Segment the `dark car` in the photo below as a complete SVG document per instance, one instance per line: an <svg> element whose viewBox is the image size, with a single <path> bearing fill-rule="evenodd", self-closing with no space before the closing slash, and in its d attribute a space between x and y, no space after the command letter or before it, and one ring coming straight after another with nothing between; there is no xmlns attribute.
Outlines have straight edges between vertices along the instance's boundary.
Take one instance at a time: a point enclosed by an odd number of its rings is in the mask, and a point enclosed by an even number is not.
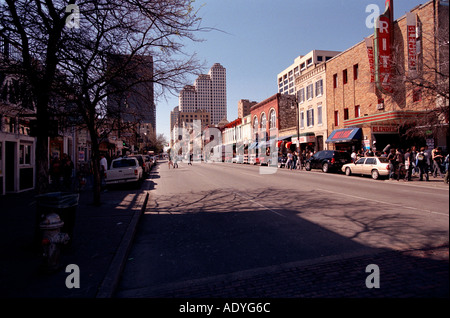
<svg viewBox="0 0 450 318"><path fill-rule="evenodd" d="M306 160L305 164L305 168L308 172L312 169L322 169L323 172L336 171L341 171L341 168L344 164L351 163L351 157L349 153L344 151L328 150L323 150L315 153L313 156Z"/></svg>

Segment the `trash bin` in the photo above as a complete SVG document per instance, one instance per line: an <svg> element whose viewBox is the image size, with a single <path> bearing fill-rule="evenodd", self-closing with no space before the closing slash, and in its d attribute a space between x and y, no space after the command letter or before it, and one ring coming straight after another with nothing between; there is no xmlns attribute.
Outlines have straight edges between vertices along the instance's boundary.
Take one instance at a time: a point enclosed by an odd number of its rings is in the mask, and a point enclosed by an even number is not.
<svg viewBox="0 0 450 318"><path fill-rule="evenodd" d="M40 231L39 225L46 217L49 213L55 213L59 215L64 224L60 231L63 233L67 233L70 239L69 244L72 244L76 215L76 211L79 199L79 194L75 193L61 192L52 192L39 195L36 196L36 207L37 205L36 213L36 236L37 244L40 244L42 239L42 234Z"/></svg>

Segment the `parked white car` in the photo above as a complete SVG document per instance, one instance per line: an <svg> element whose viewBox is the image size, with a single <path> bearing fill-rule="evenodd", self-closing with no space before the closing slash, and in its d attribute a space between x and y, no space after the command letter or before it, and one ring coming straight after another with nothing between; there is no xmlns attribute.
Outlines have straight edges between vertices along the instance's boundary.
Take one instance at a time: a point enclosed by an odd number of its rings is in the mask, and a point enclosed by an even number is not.
<svg viewBox="0 0 450 318"><path fill-rule="evenodd" d="M143 172L142 168L139 163L138 159L135 157L127 157L123 158L119 158L112 161L111 164L110 169L105 172L105 179L106 185L118 184L125 183L136 183L137 186L143 178Z"/></svg>
<svg viewBox="0 0 450 318"><path fill-rule="evenodd" d="M381 177L385 177L389 175L389 163L387 158L379 157L363 157L359 159L354 163L346 164L342 166L342 171L348 176L353 175L351 174L358 175L370 175L375 180Z"/></svg>

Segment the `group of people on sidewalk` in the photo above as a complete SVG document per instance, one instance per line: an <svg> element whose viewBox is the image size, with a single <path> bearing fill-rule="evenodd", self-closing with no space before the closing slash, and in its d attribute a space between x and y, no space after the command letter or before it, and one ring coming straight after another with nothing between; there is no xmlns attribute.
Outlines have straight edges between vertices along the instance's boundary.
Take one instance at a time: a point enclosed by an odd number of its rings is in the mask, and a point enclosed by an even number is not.
<svg viewBox="0 0 450 318"><path fill-rule="evenodd" d="M70 156L64 153L61 157L55 155L52 159L50 165L49 173L51 180L51 185L54 190L60 190L62 189L66 191L71 191L73 186L73 176L74 164Z"/></svg>
<svg viewBox="0 0 450 318"><path fill-rule="evenodd" d="M398 148L391 148L388 154L384 155L389 161L390 172L389 176L390 180L395 178L399 181L402 176L405 181L411 181L412 176L417 175L419 176L419 181L423 181L424 177L427 182L431 173L435 179L439 174L439 177L443 178L445 183L449 182L448 172L449 162L449 154L444 158L441 147L436 147L431 150L426 146L420 148L418 152L414 145L413 147L409 148L404 151Z"/></svg>
<svg viewBox="0 0 450 318"><path fill-rule="evenodd" d="M382 157L386 157L389 161L389 168L390 170L389 179L395 179L399 180L402 178L406 181L411 181L413 176L418 176L420 181L424 180L429 181L430 173L435 179L439 175L448 185L449 181L448 169L449 167L449 155L444 156L441 147L436 147L432 150L425 146L417 150L415 146L405 149L389 147L386 151L376 153L370 148L363 151L353 151L351 154L352 162L355 162L362 157L369 157L373 156ZM306 160L314 154L311 150L304 150L300 155L297 151L291 151L287 153L287 157L285 167L291 170L299 169L300 170L304 168Z"/></svg>

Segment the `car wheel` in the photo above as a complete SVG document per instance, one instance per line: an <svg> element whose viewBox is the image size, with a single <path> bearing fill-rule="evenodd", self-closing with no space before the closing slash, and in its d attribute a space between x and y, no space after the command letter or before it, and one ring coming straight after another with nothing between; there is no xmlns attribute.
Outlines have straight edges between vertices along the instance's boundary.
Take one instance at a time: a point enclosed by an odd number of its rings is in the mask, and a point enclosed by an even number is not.
<svg viewBox="0 0 450 318"><path fill-rule="evenodd" d="M308 161L305 165L305 170L310 171L311 169L311 165Z"/></svg>
<svg viewBox="0 0 450 318"><path fill-rule="evenodd" d="M378 170L374 170L376 169L372 170L371 175L374 180L380 179L379 178L379 174Z"/></svg>
<svg viewBox="0 0 450 318"><path fill-rule="evenodd" d="M352 175L351 174L351 170L348 166L345 170L345 174L348 176Z"/></svg>
<svg viewBox="0 0 450 318"><path fill-rule="evenodd" d="M327 173L329 171L329 167L328 163L324 163L322 167L322 171L325 173Z"/></svg>

